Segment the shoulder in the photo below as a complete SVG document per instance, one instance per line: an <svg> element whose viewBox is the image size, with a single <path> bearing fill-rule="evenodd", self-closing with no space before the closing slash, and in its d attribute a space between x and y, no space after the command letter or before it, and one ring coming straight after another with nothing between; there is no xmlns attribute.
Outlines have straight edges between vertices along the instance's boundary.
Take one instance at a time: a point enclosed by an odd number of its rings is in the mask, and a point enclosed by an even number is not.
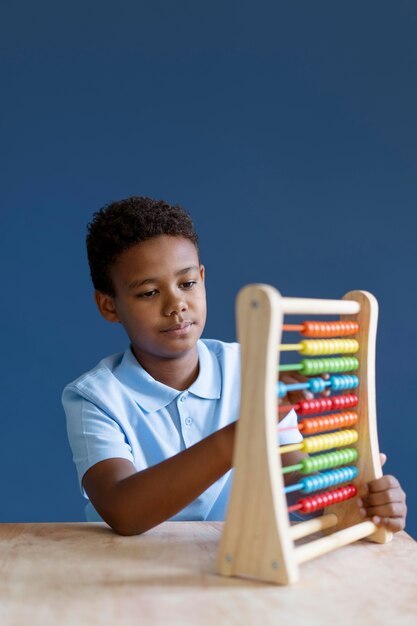
<svg viewBox="0 0 417 626"><path fill-rule="evenodd" d="M209 352L216 356L219 360L226 359L231 360L235 360L239 361L240 357L240 345L236 342L223 342L219 340L211 339L202 339L201 342L207 348Z"/></svg>
<svg viewBox="0 0 417 626"><path fill-rule="evenodd" d="M212 363L216 363L222 377L232 375L233 377L240 374L240 345L236 342L224 342L213 339L204 339L199 342L201 347L209 356Z"/></svg>
<svg viewBox="0 0 417 626"><path fill-rule="evenodd" d="M94 367L66 385L63 391L62 397L64 404L66 398L75 395L81 396L93 401L103 396L103 391L106 396L118 382L115 373L122 361L126 352L122 352L107 357L103 359Z"/></svg>

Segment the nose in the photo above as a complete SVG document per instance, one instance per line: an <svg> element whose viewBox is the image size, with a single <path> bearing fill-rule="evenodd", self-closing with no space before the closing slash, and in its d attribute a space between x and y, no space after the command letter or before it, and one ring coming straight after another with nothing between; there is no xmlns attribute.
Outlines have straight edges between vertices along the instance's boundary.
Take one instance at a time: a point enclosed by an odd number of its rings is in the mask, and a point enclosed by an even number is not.
<svg viewBox="0 0 417 626"><path fill-rule="evenodd" d="M176 292L171 294L166 300L164 307L163 313L165 316L178 315L183 312L185 312L188 308L186 301L182 292Z"/></svg>

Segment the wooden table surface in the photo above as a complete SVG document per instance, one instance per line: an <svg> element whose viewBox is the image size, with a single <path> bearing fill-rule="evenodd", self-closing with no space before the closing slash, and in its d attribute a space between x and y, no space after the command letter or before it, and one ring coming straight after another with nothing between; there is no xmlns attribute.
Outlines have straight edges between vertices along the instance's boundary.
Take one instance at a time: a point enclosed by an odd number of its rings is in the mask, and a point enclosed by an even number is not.
<svg viewBox="0 0 417 626"><path fill-rule="evenodd" d="M290 587L280 587L248 580L219 577L215 572L217 550L223 523L183 522L167 522L139 537L118 537L104 524L71 523L51 524L0 524L0 626L63 626L102 625L117 626L168 625L252 626L322 624L327 619L332 624L351 626L391 624L417 626L417 544L404 532L395 535L393 542L384 546L361 541L302 565L300 582Z"/></svg>

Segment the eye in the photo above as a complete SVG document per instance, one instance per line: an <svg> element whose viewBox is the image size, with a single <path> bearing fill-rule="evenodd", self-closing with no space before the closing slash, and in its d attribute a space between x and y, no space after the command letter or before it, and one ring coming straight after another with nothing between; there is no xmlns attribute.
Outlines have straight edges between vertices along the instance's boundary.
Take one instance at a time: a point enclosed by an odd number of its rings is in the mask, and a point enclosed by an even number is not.
<svg viewBox="0 0 417 626"><path fill-rule="evenodd" d="M186 282L185 282L181 284L181 287L184 289L188 290L193 288L197 283L197 281L191 280Z"/></svg>
<svg viewBox="0 0 417 626"><path fill-rule="evenodd" d="M153 297L158 293L157 290L150 290L152 291L145 292L137 295L138 298L145 299L151 298Z"/></svg>

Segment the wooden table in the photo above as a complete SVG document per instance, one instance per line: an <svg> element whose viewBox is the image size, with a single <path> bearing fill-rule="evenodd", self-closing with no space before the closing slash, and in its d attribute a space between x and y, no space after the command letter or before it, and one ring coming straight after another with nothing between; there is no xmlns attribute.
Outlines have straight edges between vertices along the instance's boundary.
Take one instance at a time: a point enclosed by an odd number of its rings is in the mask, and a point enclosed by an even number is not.
<svg viewBox="0 0 417 626"><path fill-rule="evenodd" d="M396 624L417 626L417 544L404 532L397 534L392 543L383 546L365 542L351 545L302 565L301 581L292 587L280 587L247 580L218 577L215 573L216 554L222 527L221 523L164 523L144 535L133 537L118 537L104 524L69 523L57 524L0 524L0 626L58 626L107 625L116 626L169 625L252 626L318 624L367 625Z"/></svg>

